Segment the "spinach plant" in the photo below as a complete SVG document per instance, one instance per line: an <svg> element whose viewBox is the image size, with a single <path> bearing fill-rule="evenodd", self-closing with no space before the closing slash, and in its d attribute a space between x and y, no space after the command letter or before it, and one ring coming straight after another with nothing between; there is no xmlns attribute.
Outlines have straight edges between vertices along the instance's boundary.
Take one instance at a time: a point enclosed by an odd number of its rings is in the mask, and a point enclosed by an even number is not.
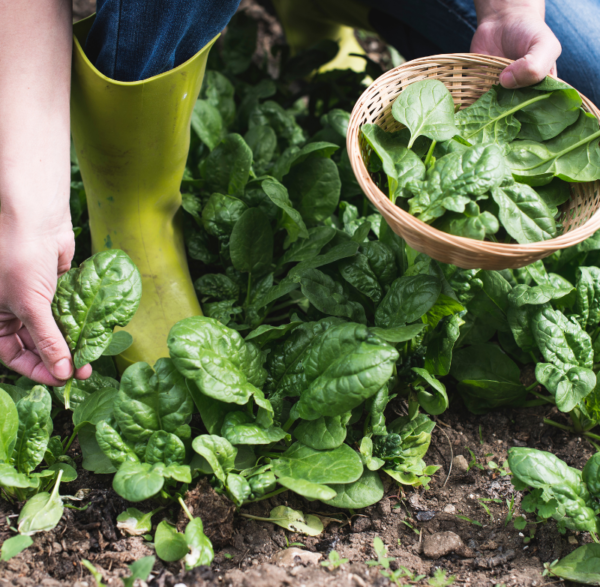
<svg viewBox="0 0 600 587"><path fill-rule="evenodd" d="M510 91L495 85L473 104L455 113L451 94L440 81L424 80L410 85L393 101L392 116L407 128L399 132L389 133L372 124L364 125L360 131L372 150L370 169L373 173L383 172L387 178L387 189L390 199L416 217L448 233L477 240L514 241L525 244L553 238L559 233L558 208L569 196L568 182L594 181L600 177L600 127L596 118L581 108L582 101L576 90L561 82L548 78L531 88ZM566 197L557 196L557 192L566 193ZM552 190L544 186L553 182Z"/></svg>

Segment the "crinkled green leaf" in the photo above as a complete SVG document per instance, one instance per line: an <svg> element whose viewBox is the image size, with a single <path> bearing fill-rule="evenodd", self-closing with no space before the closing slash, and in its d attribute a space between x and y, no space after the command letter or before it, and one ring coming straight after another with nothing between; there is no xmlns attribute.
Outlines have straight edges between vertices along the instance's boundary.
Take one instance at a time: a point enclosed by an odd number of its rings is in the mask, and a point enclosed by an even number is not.
<svg viewBox="0 0 600 587"><path fill-rule="evenodd" d="M53 315L72 352L75 367L79 368L100 357L111 341L113 328L117 326L126 326L137 310L141 297L141 277L137 268L125 252L115 249L97 253L82 263L79 268L72 269L59 279L55 296L52 305Z"/></svg>

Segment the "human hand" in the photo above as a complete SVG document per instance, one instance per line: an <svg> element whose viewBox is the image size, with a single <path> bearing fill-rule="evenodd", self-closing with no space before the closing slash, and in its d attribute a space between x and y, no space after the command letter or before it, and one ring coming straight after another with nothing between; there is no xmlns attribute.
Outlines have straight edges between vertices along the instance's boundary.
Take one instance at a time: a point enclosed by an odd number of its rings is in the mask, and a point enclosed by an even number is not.
<svg viewBox="0 0 600 587"><path fill-rule="evenodd" d="M74 374L77 378L84 379L90 376L92 370L89 364L73 372L70 350L52 315L51 304L59 276L69 270L74 251L74 235L67 210L55 217L40 215L31 210L26 222L0 211L0 359L11 369L36 381L47 385L60 386ZM41 220L39 224L34 220L35 215Z"/></svg>
<svg viewBox="0 0 600 587"><path fill-rule="evenodd" d="M471 52L515 59L515 62L506 67L499 77L501 85L510 89L532 85L541 81L547 75L557 75L556 62L561 52L561 44L544 21L544 2L538 0L527 2L508 0L476 0L478 16L478 26L471 44Z"/></svg>

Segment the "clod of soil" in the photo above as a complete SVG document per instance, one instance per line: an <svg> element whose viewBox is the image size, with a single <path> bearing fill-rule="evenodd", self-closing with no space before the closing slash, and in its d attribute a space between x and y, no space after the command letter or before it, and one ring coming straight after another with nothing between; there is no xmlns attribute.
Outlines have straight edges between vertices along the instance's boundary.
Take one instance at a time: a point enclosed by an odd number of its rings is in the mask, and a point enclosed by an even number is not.
<svg viewBox="0 0 600 587"><path fill-rule="evenodd" d="M311 564L317 564L322 558L322 554L308 551L300 549L301 548L291 547L276 553L272 558L273 563L280 566L296 566L300 564L306 565Z"/></svg>
<svg viewBox="0 0 600 587"><path fill-rule="evenodd" d="M448 531L426 536L423 542L423 553L429 558L436 560L443 556L453 553L457 554L466 558L474 558L474 552L464 544L460 536L451 531Z"/></svg>

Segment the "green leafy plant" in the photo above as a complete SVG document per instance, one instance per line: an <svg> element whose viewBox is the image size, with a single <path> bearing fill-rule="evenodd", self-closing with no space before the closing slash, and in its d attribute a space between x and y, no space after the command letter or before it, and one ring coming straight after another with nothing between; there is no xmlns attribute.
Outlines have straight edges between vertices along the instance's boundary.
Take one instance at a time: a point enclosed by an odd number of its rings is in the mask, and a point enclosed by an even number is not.
<svg viewBox="0 0 600 587"><path fill-rule="evenodd" d="M80 267L71 270L59 278L56 292L52 305L53 315L67 342L72 353L75 367L79 368L99 358L108 349L108 354L113 354L130 341L123 341L123 335L119 335L112 348L114 326L126 326L137 310L141 297L141 277L136 266L124 252L116 249L97 253L82 263ZM70 390L73 381L72 377L67 384L64 393L65 406L68 410L70 404Z"/></svg>
<svg viewBox="0 0 600 587"><path fill-rule="evenodd" d="M350 560L346 558L341 558L337 551L333 550L329 553L327 561L321 561L321 565L328 568L330 571L334 570L338 568Z"/></svg>
<svg viewBox="0 0 600 587"><path fill-rule="evenodd" d="M381 538L375 536L373 543L373 548L377 557L377 560L371 560L366 562L367 566L380 566L385 569L389 569L390 563L396 559L393 557L387 557L387 549Z"/></svg>
<svg viewBox="0 0 600 587"><path fill-rule="evenodd" d="M582 101L575 89L548 78L535 86L516 91L494 86L474 103L456 114L451 94L440 81L424 80L411 84L397 97L392 106L392 116L407 128L391 134L372 124L364 125L360 130L372 149L370 167L372 171L383 170L388 180L388 192L391 200L421 220L449 233L478 240L488 239L503 241L513 239L522 245L552 238L557 234L558 206L569 198L565 182L591 181L600 178L600 150L596 140L600 135L598 120L581 108ZM554 179L553 188L545 188Z"/></svg>
<svg viewBox="0 0 600 587"><path fill-rule="evenodd" d="M509 452L509 465L513 474L513 483L517 489L522 490L527 488L531 490L521 504L521 508L527 512L536 513L540 520L551 518L557 519L559 530L564 533L567 529L591 532L596 539L600 529L600 520L596 514L600 497L600 488L598 472L600 471L600 453L596 453L588 461L582 472L568 466L560 459L548 452L525 448L513 447Z"/></svg>
<svg viewBox="0 0 600 587"><path fill-rule="evenodd" d="M428 584L433 587L447 587L454 584L456 579L456 575L448 576L446 570L439 568L435 570L433 577L428 580Z"/></svg>

